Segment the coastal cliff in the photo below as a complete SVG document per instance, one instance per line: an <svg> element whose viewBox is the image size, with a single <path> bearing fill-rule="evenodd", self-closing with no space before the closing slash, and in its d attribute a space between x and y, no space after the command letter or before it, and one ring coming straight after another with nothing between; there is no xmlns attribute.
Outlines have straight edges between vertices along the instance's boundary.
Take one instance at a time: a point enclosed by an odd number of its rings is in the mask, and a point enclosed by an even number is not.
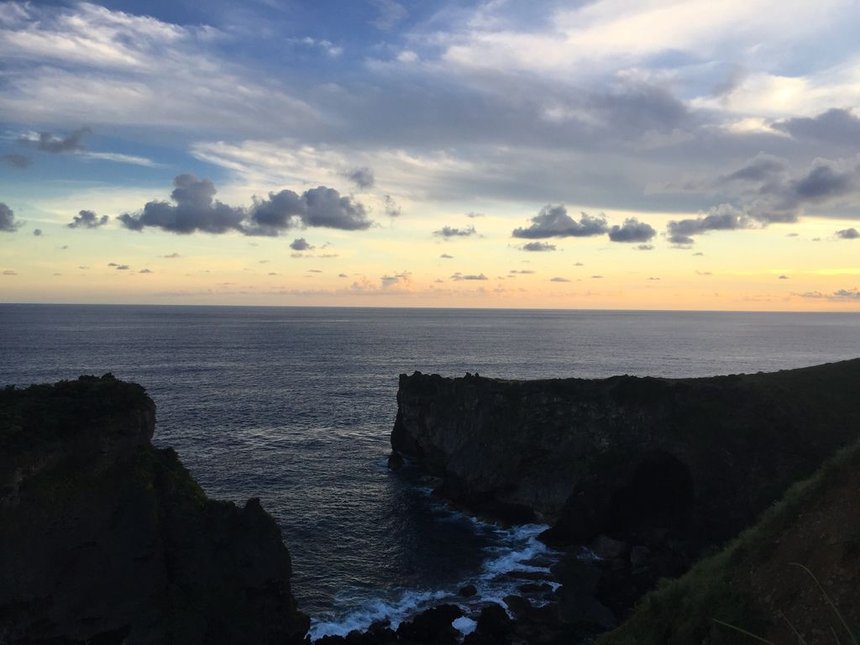
<svg viewBox="0 0 860 645"><path fill-rule="evenodd" d="M108 375L18 389L0 390L0 580L0 643L50 642L147 643L304 643L309 618L298 611L290 589L291 561L276 524L254 498L241 508L233 504L209 500L170 449L156 449L150 444L155 422L155 405L139 385L124 383Z"/></svg>
<svg viewBox="0 0 860 645"><path fill-rule="evenodd" d="M603 534L630 541L647 541L657 534L683 540L691 556L707 545L722 543L749 525L794 482L810 475L828 456L860 436L860 359L781 372L684 379L644 378L622 376L605 379L567 379L511 381L469 376L454 379L418 373L400 376L397 417L391 438L394 454L418 463L442 480L437 492L471 510L514 521L537 519L553 525L545 538L556 543L586 543Z"/></svg>

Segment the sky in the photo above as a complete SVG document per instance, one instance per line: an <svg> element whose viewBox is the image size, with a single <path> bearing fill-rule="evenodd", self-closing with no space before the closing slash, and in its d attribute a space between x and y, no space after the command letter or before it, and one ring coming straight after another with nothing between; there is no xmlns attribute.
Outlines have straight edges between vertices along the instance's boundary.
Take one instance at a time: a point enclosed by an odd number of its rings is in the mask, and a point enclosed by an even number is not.
<svg viewBox="0 0 860 645"><path fill-rule="evenodd" d="M0 302L25 302L636 309L860 311L860 3L856 0L597 0L590 1L437 0L110 0L97 2L0 2Z"/></svg>

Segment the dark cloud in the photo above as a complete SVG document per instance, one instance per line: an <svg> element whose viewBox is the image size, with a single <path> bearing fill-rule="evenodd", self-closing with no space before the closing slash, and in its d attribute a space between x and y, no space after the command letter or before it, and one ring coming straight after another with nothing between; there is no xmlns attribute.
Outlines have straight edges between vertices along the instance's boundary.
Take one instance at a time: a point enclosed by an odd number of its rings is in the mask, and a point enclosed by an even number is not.
<svg viewBox="0 0 860 645"><path fill-rule="evenodd" d="M829 294L818 291L795 294L800 296L800 297L812 299L825 299L837 301L852 300L860 300L860 290L854 288L852 289L840 289Z"/></svg>
<svg viewBox="0 0 860 645"><path fill-rule="evenodd" d="M470 237L478 233L473 225L463 228L457 228L445 225L440 229L433 232L434 236L442 237L447 239L457 237Z"/></svg>
<svg viewBox="0 0 860 645"><path fill-rule="evenodd" d="M555 251L557 247L553 244L546 242L535 241L533 242L529 242L524 244L519 248L524 251L531 252L542 252Z"/></svg>
<svg viewBox="0 0 860 645"><path fill-rule="evenodd" d="M21 141L35 146L38 150L51 153L56 153L71 152L83 149L82 140L85 135L92 131L88 128L81 128L64 137L54 135L48 132L40 132L37 137L33 138L23 137Z"/></svg>
<svg viewBox="0 0 860 645"><path fill-rule="evenodd" d="M178 252L175 252L161 256L164 258L169 259L173 259L180 258L181 256Z"/></svg>
<svg viewBox="0 0 860 645"><path fill-rule="evenodd" d="M402 210L399 204L389 195L384 195L384 202L385 214L390 217L398 217L402 214Z"/></svg>
<svg viewBox="0 0 860 645"><path fill-rule="evenodd" d="M566 278L562 277L554 277L550 279L550 282L565 283L570 282L570 280Z"/></svg>
<svg viewBox="0 0 860 645"><path fill-rule="evenodd" d="M145 269L141 269L138 273L145 274L149 274L153 273L153 271L147 268L143 268Z"/></svg>
<svg viewBox="0 0 860 645"><path fill-rule="evenodd" d="M372 223L368 220L364 206L348 197L340 195L335 189L319 186L304 193L302 197L306 207L302 215L302 221L304 225L312 227L325 227L346 230L364 230L370 227Z"/></svg>
<svg viewBox="0 0 860 645"><path fill-rule="evenodd" d="M516 228L512 233L513 237L532 239L542 239L556 237L583 237L599 235L608 232L607 224L604 216L594 217L582 212L579 223L570 217L563 205L545 205L536 216L531 219L532 224L526 228Z"/></svg>
<svg viewBox="0 0 860 645"><path fill-rule="evenodd" d="M723 181L733 181L762 182L770 180L777 176L785 174L788 170L789 166L787 161L779 157L765 153L759 153L740 168L722 178Z"/></svg>
<svg viewBox="0 0 860 645"><path fill-rule="evenodd" d="M369 167L358 167L343 172L342 175L348 179L361 189L368 189L373 187L375 183L374 171Z"/></svg>
<svg viewBox="0 0 860 645"><path fill-rule="evenodd" d="M0 202L0 232L14 232L22 225L22 221L16 221L14 213L5 203Z"/></svg>
<svg viewBox="0 0 860 645"><path fill-rule="evenodd" d="M471 212L466 213L466 217L471 219L484 217L485 215L484 213L471 211Z"/></svg>
<svg viewBox="0 0 860 645"><path fill-rule="evenodd" d="M851 227L846 229L839 230L836 232L836 236L842 239L855 239L860 238L860 232L858 232L856 228Z"/></svg>
<svg viewBox="0 0 860 645"><path fill-rule="evenodd" d="M130 270L130 266L126 264L109 263L108 266L110 266L119 271L125 271Z"/></svg>
<svg viewBox="0 0 860 645"><path fill-rule="evenodd" d="M592 275L591 278L594 279L601 279L605 276L601 275Z"/></svg>
<svg viewBox="0 0 860 645"><path fill-rule="evenodd" d="M783 280L788 280L789 278L789 276L785 275L782 275L778 276L778 279Z"/></svg>
<svg viewBox="0 0 860 645"><path fill-rule="evenodd" d="M39 237L43 235L43 233L42 229L38 228L37 228L33 230L33 234L34 236Z"/></svg>
<svg viewBox="0 0 860 645"><path fill-rule="evenodd" d="M844 195L858 188L858 170L856 166L849 168L843 168L836 164L827 160L818 159L814 162L813 166L805 175L791 183L791 187L798 202L806 201L819 202Z"/></svg>
<svg viewBox="0 0 860 645"><path fill-rule="evenodd" d="M449 254L441 254L439 257L442 259L452 259L455 257Z"/></svg>
<svg viewBox="0 0 860 645"><path fill-rule="evenodd" d="M88 210L81 210L78 215L73 217L73 221L66 226L73 229L78 228L85 228L90 229L99 227L107 224L109 217L106 215L99 217L92 211Z"/></svg>
<svg viewBox="0 0 860 645"><path fill-rule="evenodd" d="M176 233L187 234L199 231L217 234L234 231L249 235L261 235L276 236L288 229L301 226L334 228L344 230L363 230L372 226L364 206L334 189L321 186L306 191L301 195L289 190L269 194L268 199L255 199L252 207L247 211L240 207L233 207L213 199L217 191L210 180L198 178L190 174L181 174L174 179L173 204L159 201L148 202L137 214L124 213L117 218L130 230L142 231L145 227L154 227Z"/></svg>
<svg viewBox="0 0 860 645"><path fill-rule="evenodd" d="M308 243L305 238L297 238L289 244L290 248L296 251L302 251L311 250L315 248L315 247Z"/></svg>
<svg viewBox="0 0 860 645"><path fill-rule="evenodd" d="M174 178L174 189L170 195L175 204L158 201L147 202L141 212L133 215L127 212L117 217L125 227L140 232L146 227L155 227L167 231L183 234L189 234L199 230L211 233L222 233L232 230L240 230L245 216L243 209L231 207L213 199L217 191L209 179L198 179L192 174L181 174Z"/></svg>
<svg viewBox="0 0 860 645"><path fill-rule="evenodd" d="M3 275L8 276L16 276L17 274L18 273L14 270L4 270L2 273Z"/></svg>
<svg viewBox="0 0 860 645"><path fill-rule="evenodd" d="M451 279L457 281L484 281L489 279L482 273L478 274L464 274L457 272L451 276Z"/></svg>
<svg viewBox="0 0 860 645"><path fill-rule="evenodd" d="M348 278L348 274L343 273L339 273L337 277L340 278Z"/></svg>
<svg viewBox="0 0 860 645"><path fill-rule="evenodd" d="M654 246L650 244L641 244L637 245L636 249L642 251L649 251L654 250Z"/></svg>
<svg viewBox="0 0 860 645"><path fill-rule="evenodd" d="M686 246L694 242L692 236L715 230L733 230L745 228L749 228L752 224L749 217L726 203L715 208L707 215L692 219L687 219L676 221L670 221L667 228L669 240L675 245Z"/></svg>
<svg viewBox="0 0 860 645"><path fill-rule="evenodd" d="M8 166L21 169L25 168L31 165L31 160L28 156L12 153L8 154L0 155L0 162Z"/></svg>
<svg viewBox="0 0 860 645"><path fill-rule="evenodd" d="M533 274L536 272L533 270L519 270L513 269L508 272L511 274L517 274L524 275Z"/></svg>
<svg viewBox="0 0 860 645"><path fill-rule="evenodd" d="M774 123L772 128L785 132L798 139L804 139L841 145L857 145L860 141L860 118L854 116L850 110L834 108L813 117L792 118Z"/></svg>
<svg viewBox="0 0 860 645"><path fill-rule="evenodd" d="M409 282L411 275L407 270L399 273L388 275L384 275L380 277L380 281L382 288L387 288L402 283Z"/></svg>
<svg viewBox="0 0 860 645"><path fill-rule="evenodd" d="M635 218L626 218L622 226L616 225L612 226L609 232L609 239L614 242L623 242L627 243L636 242L644 243L649 241L656 235L656 231L653 227L646 223L640 222Z"/></svg>

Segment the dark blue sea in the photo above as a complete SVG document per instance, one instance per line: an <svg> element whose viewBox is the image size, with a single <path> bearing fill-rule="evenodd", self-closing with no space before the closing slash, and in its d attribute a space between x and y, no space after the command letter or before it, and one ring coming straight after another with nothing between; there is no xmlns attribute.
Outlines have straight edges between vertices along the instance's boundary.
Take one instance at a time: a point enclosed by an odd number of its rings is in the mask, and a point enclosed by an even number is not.
<svg viewBox="0 0 860 645"><path fill-rule="evenodd" d="M534 538L542 526L503 529L453 512L429 494L429 484L417 472L388 472L389 433L396 415L397 374L417 370L451 376L472 372L504 378L597 377L625 374L684 377L793 368L860 356L860 314L842 314L305 308L27 305L0 305L0 385L46 382L108 372L143 385L158 406L156 444L172 446L210 496L241 502L258 496L280 524L294 563L293 588L302 609L314 616L312 634L341 633L387 616L396 622L424 604L451 596L465 583L476 583L481 599L500 598L510 591L497 575L516 568L545 549Z"/></svg>

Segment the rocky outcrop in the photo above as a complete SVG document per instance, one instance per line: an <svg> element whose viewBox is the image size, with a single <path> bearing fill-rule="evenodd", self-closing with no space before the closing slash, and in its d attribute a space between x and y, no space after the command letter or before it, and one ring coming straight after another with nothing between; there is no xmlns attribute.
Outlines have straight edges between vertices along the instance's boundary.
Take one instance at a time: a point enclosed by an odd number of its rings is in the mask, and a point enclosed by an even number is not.
<svg viewBox="0 0 860 645"><path fill-rule="evenodd" d="M20 389L8 388L0 392L0 581L0 643L64 642L135 643L303 643L309 619L298 610L290 589L291 561L277 525L254 498L241 509L232 503L209 501L170 449L155 449L151 444L156 408L142 388L107 376Z"/></svg>
<svg viewBox="0 0 860 645"><path fill-rule="evenodd" d="M454 379L418 373L400 376L397 417L390 441L396 454L419 463L441 479L439 493L468 508L515 521L534 518L554 524L548 538L559 543L589 542L602 533L636 543L682 539L695 553L704 545L723 542L751 523L794 482L812 473L828 456L860 435L860 359L775 373L688 379L642 378L623 376L599 380L572 379L509 381L469 376Z"/></svg>

